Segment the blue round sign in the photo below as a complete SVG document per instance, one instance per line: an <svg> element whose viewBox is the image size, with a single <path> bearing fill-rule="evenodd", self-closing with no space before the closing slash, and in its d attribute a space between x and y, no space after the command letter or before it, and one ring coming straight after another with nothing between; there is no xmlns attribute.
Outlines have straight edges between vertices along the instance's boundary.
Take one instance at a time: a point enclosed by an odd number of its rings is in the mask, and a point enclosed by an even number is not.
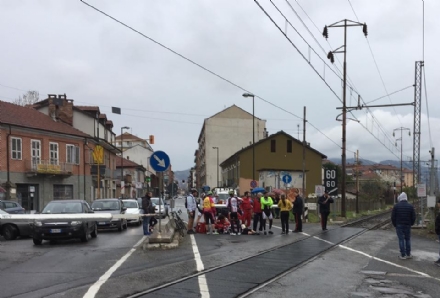
<svg viewBox="0 0 440 298"><path fill-rule="evenodd" d="M253 188L257 187L257 181L253 180L250 182L250 187Z"/></svg>
<svg viewBox="0 0 440 298"><path fill-rule="evenodd" d="M157 172L163 172L167 170L170 165L170 159L168 155L165 152L161 151L156 151L151 155L150 160L150 164L153 169Z"/></svg>
<svg viewBox="0 0 440 298"><path fill-rule="evenodd" d="M292 179L291 175L285 175L282 177L282 181L286 184L289 184L292 180Z"/></svg>

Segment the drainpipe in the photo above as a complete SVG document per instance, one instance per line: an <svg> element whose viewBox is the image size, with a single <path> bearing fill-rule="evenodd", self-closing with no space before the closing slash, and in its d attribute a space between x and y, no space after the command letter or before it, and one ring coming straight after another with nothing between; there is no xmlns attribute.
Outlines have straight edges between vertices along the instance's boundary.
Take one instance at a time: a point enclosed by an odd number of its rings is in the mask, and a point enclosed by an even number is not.
<svg viewBox="0 0 440 298"><path fill-rule="evenodd" d="M5 184L6 190L6 199L9 200L11 199L11 191L10 172L10 144L11 126L9 125L8 124L9 130L8 134L7 132L6 153L7 171L7 180Z"/></svg>

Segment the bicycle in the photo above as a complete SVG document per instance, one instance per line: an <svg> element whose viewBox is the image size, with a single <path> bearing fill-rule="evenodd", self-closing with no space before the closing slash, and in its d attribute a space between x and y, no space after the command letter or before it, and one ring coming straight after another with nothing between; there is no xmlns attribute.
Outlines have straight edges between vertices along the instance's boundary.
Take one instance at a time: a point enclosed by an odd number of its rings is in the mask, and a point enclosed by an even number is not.
<svg viewBox="0 0 440 298"><path fill-rule="evenodd" d="M171 211L170 214L174 220L175 224L176 232L177 230L180 234L183 238L185 234L185 230L187 230L187 228L186 226L182 220L179 215L180 214L183 212L179 209L176 213L176 211Z"/></svg>

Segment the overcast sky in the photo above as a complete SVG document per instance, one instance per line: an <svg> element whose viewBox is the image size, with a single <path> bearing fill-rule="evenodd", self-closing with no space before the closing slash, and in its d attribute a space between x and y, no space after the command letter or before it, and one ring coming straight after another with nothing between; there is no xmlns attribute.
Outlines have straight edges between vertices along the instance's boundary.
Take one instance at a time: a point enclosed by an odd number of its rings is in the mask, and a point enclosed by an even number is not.
<svg viewBox="0 0 440 298"><path fill-rule="evenodd" d="M422 41L422 0L351 0L356 17L348 0L288 0L320 44L316 42L285 0L273 1L295 28L311 44L311 51L291 27L287 25L287 35L311 63L304 59L252 0L129 0L125 1L89 0L91 4L150 37L281 108L302 118L303 106L307 106L307 140L312 146L330 157L340 157L341 122L335 121L341 102L313 69L311 64L342 99L341 81L313 53L313 49L329 64L324 53L343 45L343 28L330 28L328 43L321 33L323 27L346 18L368 24L368 40L385 84L381 80L361 27L349 27L348 32L347 71L351 84L367 102L414 84L415 61L423 60ZM79 1L39 0L18 1L0 0L0 29L1 43L0 100L12 101L27 90L38 90L42 99L49 93L65 94L79 105L98 105L115 124L114 131L119 135L121 126L130 126L134 135L144 138L155 134L155 149L169 153L174 170L183 170L192 167L199 133L204 119L234 104L252 113L252 101L241 96L243 91L203 70L99 13ZM404 126L413 129L413 106L371 109L379 127L365 110L352 112L360 122L348 121L347 133L347 158L353 157L352 151L360 150L360 157L373 160L398 159L400 152L392 147L394 140L392 136L393 129ZM436 102L439 91L440 62L438 58L440 1L425 1L425 49L424 54L432 143L430 142L425 96L422 105L421 159L428 159L431 146L439 148L440 106ZM283 129L297 138L300 119L257 98L254 103L256 116L267 120L267 128L271 134ZM407 103L414 101L413 87L378 100L373 104ZM286 22L268 0L260 0L261 4L284 32ZM404 135L404 156L412 156L412 137ZM347 89L347 105L356 105L357 94ZM122 115L111 114L111 106L122 107ZM335 54L342 63L343 54ZM337 59L334 65L343 70Z"/></svg>

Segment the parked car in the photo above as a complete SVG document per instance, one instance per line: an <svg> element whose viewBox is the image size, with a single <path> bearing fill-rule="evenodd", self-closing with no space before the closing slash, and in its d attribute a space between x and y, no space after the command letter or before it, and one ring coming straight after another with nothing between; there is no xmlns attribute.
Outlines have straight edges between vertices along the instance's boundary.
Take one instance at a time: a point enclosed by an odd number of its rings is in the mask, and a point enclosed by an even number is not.
<svg viewBox="0 0 440 298"><path fill-rule="evenodd" d="M163 199L158 198L156 197L152 197L151 200L155 207L156 218L157 217L161 216L163 218L167 217L169 213L169 204L165 203L164 203ZM161 205L160 208L160 214L159 211L159 204Z"/></svg>
<svg viewBox="0 0 440 298"><path fill-rule="evenodd" d="M96 221L64 221L60 220L59 222L43 222L35 220L31 226L32 228L32 234L34 245L41 245L43 240L58 240L79 238L83 242L87 242L89 234L93 238L97 238L97 225ZM41 213L44 214L70 214L93 213L93 212L87 202L83 200L54 200L47 204Z"/></svg>
<svg viewBox="0 0 440 298"><path fill-rule="evenodd" d="M11 223L7 222L9 223L0 224L0 235L2 235L3 236L5 240L13 240L19 237L27 236L31 235L31 228L28 222L13 222ZM9 213L5 211L0 209L0 214L5 214L5 215L9 214Z"/></svg>
<svg viewBox="0 0 440 298"><path fill-rule="evenodd" d="M10 214L23 214L25 213L25 209L17 202L5 200L0 200L0 208Z"/></svg>
<svg viewBox="0 0 440 298"><path fill-rule="evenodd" d="M122 200L114 198L108 198L106 199L98 199L93 202L91 206L93 211L96 213L124 214L127 209L124 205ZM117 229L120 231L127 229L128 224L126 219L113 219L110 221L106 221L98 222L98 229Z"/></svg>
<svg viewBox="0 0 440 298"><path fill-rule="evenodd" d="M127 208L126 213L129 214L136 214L138 215L143 213L139 212L142 210L141 207L136 199L124 199L123 202L124 206ZM142 220L140 216L138 219L129 219L128 218L127 223L131 224L135 224L139 226L142 222Z"/></svg>

